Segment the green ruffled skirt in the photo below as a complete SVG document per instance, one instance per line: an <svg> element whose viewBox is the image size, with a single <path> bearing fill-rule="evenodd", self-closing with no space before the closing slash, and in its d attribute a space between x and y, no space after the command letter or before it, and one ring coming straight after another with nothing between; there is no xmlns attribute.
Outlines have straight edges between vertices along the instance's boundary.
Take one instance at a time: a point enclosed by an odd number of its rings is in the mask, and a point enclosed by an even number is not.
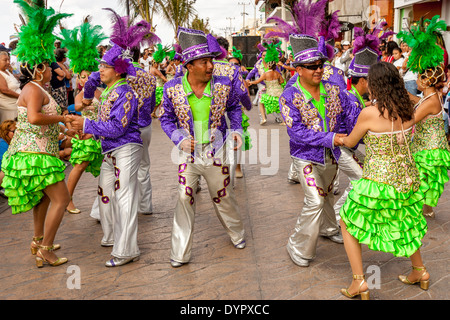
<svg viewBox="0 0 450 320"><path fill-rule="evenodd" d="M433 207L437 206L438 201L442 194L444 189L444 184L449 181L448 171L450 168L450 151L439 149L434 149L432 150L425 150L417 152L413 155L418 170L420 174L421 182L426 184L430 187L425 196L425 204Z"/></svg>
<svg viewBox="0 0 450 320"><path fill-rule="evenodd" d="M252 148L251 139L250 135L247 129L249 126L249 118L243 111L242 114L242 122L243 134L244 142L243 140L242 150L244 151L249 150Z"/></svg>
<svg viewBox="0 0 450 320"><path fill-rule="evenodd" d="M44 195L43 190L48 186L64 180L66 166L63 161L51 155L30 153L19 153L9 156L6 152L2 161L2 171L6 174L1 185L5 190L5 194L8 198L8 203L12 209L12 214L16 214L28 211L39 204Z"/></svg>
<svg viewBox="0 0 450 320"><path fill-rule="evenodd" d="M163 96L163 88L162 86L160 87L156 87L155 92L156 102L155 106L159 106L161 104Z"/></svg>
<svg viewBox="0 0 450 320"><path fill-rule="evenodd" d="M279 97L269 95L264 93L265 94L262 94L260 102L264 105L265 109L267 114L278 113L280 113L279 104Z"/></svg>
<svg viewBox="0 0 450 320"><path fill-rule="evenodd" d="M72 151L71 156L69 162L74 166L83 162L88 161L89 163L88 167L86 168L86 172L90 172L94 177L98 177L100 173L100 168L102 164L104 157L102 153L101 142L93 139L80 140L73 137L72 142Z"/></svg>
<svg viewBox="0 0 450 320"><path fill-rule="evenodd" d="M348 232L361 243L368 245L369 249L377 251L388 252L398 257L409 257L421 247L423 238L427 231L427 223L422 212L425 194L428 189L427 184L421 184L418 191L411 190L405 193L399 192L392 186L363 178L352 182L353 188L350 192L347 199L340 212L341 219L345 222Z"/></svg>

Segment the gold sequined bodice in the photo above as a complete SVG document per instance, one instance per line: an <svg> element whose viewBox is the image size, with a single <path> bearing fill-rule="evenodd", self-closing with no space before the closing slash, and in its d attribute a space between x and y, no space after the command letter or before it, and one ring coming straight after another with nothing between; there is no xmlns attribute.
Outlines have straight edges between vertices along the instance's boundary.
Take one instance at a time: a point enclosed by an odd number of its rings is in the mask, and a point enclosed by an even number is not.
<svg viewBox="0 0 450 320"><path fill-rule="evenodd" d="M34 125L28 122L28 111L26 107L19 106L16 128L14 135L8 150L8 155L13 155L18 152L25 152L49 154L58 157L59 155L59 143L58 139L60 131L59 123L57 123L46 125ZM42 106L41 111L43 114L50 115L61 115L61 109L54 99L42 88L36 84L47 94L50 102L46 105Z"/></svg>
<svg viewBox="0 0 450 320"><path fill-rule="evenodd" d="M414 190L417 190L420 184L419 172L418 172L413 158L410 152L410 147L412 139L412 127L406 130L386 133L379 133L369 132L365 135L364 140L366 147L366 156L365 158L362 177L379 183L383 183L391 186L400 192L408 192L412 186Z"/></svg>

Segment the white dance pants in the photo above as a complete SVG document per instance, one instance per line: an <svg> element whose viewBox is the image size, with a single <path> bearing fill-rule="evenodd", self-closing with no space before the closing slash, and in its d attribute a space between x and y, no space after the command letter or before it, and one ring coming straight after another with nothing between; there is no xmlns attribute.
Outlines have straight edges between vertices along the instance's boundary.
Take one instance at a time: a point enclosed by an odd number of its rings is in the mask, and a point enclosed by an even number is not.
<svg viewBox="0 0 450 320"><path fill-rule="evenodd" d="M337 173L337 163L332 156L330 150L326 149L325 165L319 165L292 157L293 161L293 166L305 194L304 205L296 223L294 232L289 238L287 248L292 258L298 257L309 260L313 259L316 254L317 241L319 236L331 236L339 233L339 228L335 216L333 208L334 200L333 187L333 183Z"/></svg>
<svg viewBox="0 0 450 320"><path fill-rule="evenodd" d="M140 129L141 133L141 138L143 142L143 155L140 164L138 172L139 191L139 203L138 212L143 213L153 213L152 198L152 187L150 175L150 156L149 151L151 140L152 128L151 123L149 126Z"/></svg>
<svg viewBox="0 0 450 320"><path fill-rule="evenodd" d="M171 259L178 262L185 263L190 260L193 241L194 223L196 200L196 188L200 177L203 176L207 183L211 199L217 216L230 237L233 244L236 245L244 240L244 229L231 181L230 174L230 166L227 160L227 151L222 149L213 154L211 146L207 144L197 146L195 158L191 155L181 151L179 159L178 178L178 199L175 210L173 224L172 236Z"/></svg>
<svg viewBox="0 0 450 320"><path fill-rule="evenodd" d="M142 145L134 144L126 144L120 148L106 154L101 169L98 191L100 219L104 235L102 241L108 243L114 243L113 249L111 255L118 258L131 258L139 256L140 253L137 242L138 218L137 214L138 206L138 182L137 177L143 149Z"/></svg>

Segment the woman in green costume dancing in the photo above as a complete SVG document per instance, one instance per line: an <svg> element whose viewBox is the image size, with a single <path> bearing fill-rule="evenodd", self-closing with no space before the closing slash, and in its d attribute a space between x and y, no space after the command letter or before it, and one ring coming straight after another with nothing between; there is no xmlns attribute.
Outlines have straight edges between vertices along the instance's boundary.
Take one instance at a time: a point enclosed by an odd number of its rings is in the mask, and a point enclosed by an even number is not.
<svg viewBox="0 0 450 320"><path fill-rule="evenodd" d="M63 29L61 45L68 49L68 56L70 60L70 66L74 73L78 75L78 82L83 88L89 77L90 73L98 71L98 61L99 55L96 47L107 37L102 34L100 26L93 26L86 20L81 26L72 30ZM103 158L101 144L99 140L94 140L92 135L85 134L81 134L72 139L72 151L70 159L73 168L68 177L67 184L71 200L66 209L70 214L79 214L81 211L73 204L73 196L76 186L84 171L90 172L95 177L99 176ZM91 106L85 106L82 102L84 92L84 88L75 98L75 107L76 111L81 111L83 116L95 121L97 121L99 101L102 92L98 88L95 92L95 98Z"/></svg>
<svg viewBox="0 0 450 320"><path fill-rule="evenodd" d="M424 267L419 249L427 229L427 224L422 212L425 194L428 189L427 185L422 183L410 149L414 119L414 109L397 69L391 64L383 62L371 66L368 78L370 95L374 105L363 109L353 130L348 137L341 138L345 147L353 147L364 137L366 151L362 179L352 182L353 188L340 212L344 244L353 274L353 281L348 289L342 289L341 293L350 298L360 295L362 299L369 299L368 286L364 279L361 248L361 243L366 244L372 250L392 253L394 256L409 257L414 270L407 276L398 276L401 281L408 284L420 283L421 289L428 289L430 276Z"/></svg>
<svg viewBox="0 0 450 320"><path fill-rule="evenodd" d="M277 64L279 61L279 53L277 49L281 44L281 42L275 43L277 44L267 43L262 44L267 50L264 59L269 69L261 77L254 81L251 81L247 84L251 85L260 83L264 80L266 87L266 92L262 94L260 104L260 111L262 119L261 125L267 122L266 115L274 113L276 118L279 119L277 115L280 114L279 103L279 99L283 91L284 79L280 72L277 71ZM283 118L281 118L280 125L285 125Z"/></svg>
<svg viewBox="0 0 450 320"><path fill-rule="evenodd" d="M15 53L21 63L22 82L24 86L18 99L18 119L15 133L8 150L3 157L2 170L5 174L2 184L13 214L22 213L33 209L34 223L34 236L31 245L31 252L36 255L36 267L42 267L44 262L54 266L60 265L67 262L67 258L58 258L53 251L61 247L53 243L66 207L69 202L69 194L64 179L65 164L58 158L59 151L58 136L60 131L59 122L66 122L66 117L61 115L61 109L43 86L51 80L51 69L49 63L54 60L53 48L56 39L52 32L59 20L70 15L64 14L56 14L52 8L47 9L34 2L30 4L21 0L14 0L28 17L27 24L21 27L18 44Z"/></svg>
<svg viewBox="0 0 450 320"><path fill-rule="evenodd" d="M430 186L426 196L423 214L427 217L435 217L433 207L437 206L438 201L444 189L444 184L449 181L448 170L450 170L450 149L446 137L444 125L442 100L439 94L439 87L443 85L446 77L443 64L444 60L444 51L437 43L437 38L436 34L448 30L445 21L438 21L439 16L435 16L430 20L423 21L409 32L401 32L398 36L403 39L411 48L411 54L407 66L410 70L419 74L417 81L418 89L423 92L423 99L410 94L410 98L415 104L415 133L412 148L413 155L422 180L426 184ZM426 29L423 24L427 25Z"/></svg>

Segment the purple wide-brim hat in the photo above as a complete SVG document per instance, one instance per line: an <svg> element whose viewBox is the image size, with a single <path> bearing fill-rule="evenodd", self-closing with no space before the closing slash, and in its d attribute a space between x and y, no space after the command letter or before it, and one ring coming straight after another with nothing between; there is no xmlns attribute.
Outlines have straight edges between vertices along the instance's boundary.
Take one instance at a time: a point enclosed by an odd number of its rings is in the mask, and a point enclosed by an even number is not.
<svg viewBox="0 0 450 320"><path fill-rule="evenodd" d="M136 71L134 67L129 53L128 53L123 49L119 46L115 44L113 44L112 48L105 53L101 60L97 59L100 63L103 63L114 67L115 71L121 74L125 73L131 76L136 76Z"/></svg>
<svg viewBox="0 0 450 320"><path fill-rule="evenodd" d="M209 34L207 36L203 31L191 29L180 27L179 26L177 35L180 45L182 49L183 63L183 67L187 64L192 61L203 58L213 58L217 57L222 54L221 48L215 37Z"/></svg>
<svg viewBox="0 0 450 320"><path fill-rule="evenodd" d="M291 44L294 56L294 62L292 62L293 68L301 64L309 63L314 62L318 60L326 60L329 58L323 53L326 52L326 46L324 38L320 37L319 43L316 38L312 36L308 35L298 34L290 35L289 39Z"/></svg>

